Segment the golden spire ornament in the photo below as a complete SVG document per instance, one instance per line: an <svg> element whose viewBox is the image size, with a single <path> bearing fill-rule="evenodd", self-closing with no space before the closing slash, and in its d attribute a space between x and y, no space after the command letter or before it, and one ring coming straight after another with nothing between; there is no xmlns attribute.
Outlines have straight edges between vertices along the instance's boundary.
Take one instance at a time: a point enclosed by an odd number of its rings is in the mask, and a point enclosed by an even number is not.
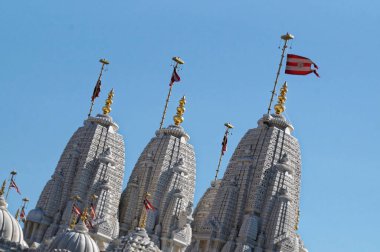
<svg viewBox="0 0 380 252"><path fill-rule="evenodd" d="M0 195L1 197L4 193L6 185L6 180L4 180L2 184L2 186L0 190Z"/></svg>
<svg viewBox="0 0 380 252"><path fill-rule="evenodd" d="M284 105L287 98L286 97L287 92L288 90L287 86L287 82L285 82L282 87L280 91L280 96L278 98L278 102L274 107L276 114L278 115L282 114L285 110L286 109L285 105Z"/></svg>
<svg viewBox="0 0 380 252"><path fill-rule="evenodd" d="M111 111L111 106L113 102L112 97L113 99L114 94L114 90L112 88L108 95L108 98L106 99L105 106L102 108L103 112L104 115L108 115Z"/></svg>
<svg viewBox="0 0 380 252"><path fill-rule="evenodd" d="M88 213L87 206L83 211L81 217L82 222L85 223L86 223L86 222L88 218Z"/></svg>
<svg viewBox="0 0 380 252"><path fill-rule="evenodd" d="M69 228L72 229L74 228L76 224L77 216L74 211L74 208L77 207L76 204L78 201L81 201L81 199L79 195L74 195L76 196L72 196L71 198L73 201L72 206L71 221L69 225Z"/></svg>
<svg viewBox="0 0 380 252"><path fill-rule="evenodd" d="M20 210L19 208L18 208L15 215L15 219L18 221Z"/></svg>
<svg viewBox="0 0 380 252"><path fill-rule="evenodd" d="M296 223L294 229L295 227L295 231L298 231L299 227L300 213L299 209L297 212L297 216Z"/></svg>
<svg viewBox="0 0 380 252"><path fill-rule="evenodd" d="M185 111L186 98L184 95L180 100L179 102L179 106L177 108L177 112L175 116L173 117L175 126L179 126L184 120L183 115Z"/></svg>
<svg viewBox="0 0 380 252"><path fill-rule="evenodd" d="M267 114L269 115L270 113L272 103L276 92L276 88L278 81L278 80L282 66L283 61L285 54L286 48L288 47L287 45L288 41L294 39L294 37L292 34L286 33L286 34L281 36L281 39L284 40L284 45L283 45L281 57L275 81L273 89L271 93L272 93L270 101L268 108Z"/></svg>
<svg viewBox="0 0 380 252"><path fill-rule="evenodd" d="M152 195L147 192L146 191L144 200L143 205L143 210L140 218L139 225L140 228L144 228L146 227L147 217L147 210L148 212L147 206L148 202L147 204L147 198L151 196Z"/></svg>

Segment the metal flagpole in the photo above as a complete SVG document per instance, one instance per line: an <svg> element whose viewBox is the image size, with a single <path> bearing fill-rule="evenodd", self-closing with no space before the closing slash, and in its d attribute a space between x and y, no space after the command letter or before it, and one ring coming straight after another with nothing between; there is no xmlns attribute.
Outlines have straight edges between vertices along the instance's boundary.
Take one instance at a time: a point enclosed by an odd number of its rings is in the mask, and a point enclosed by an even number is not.
<svg viewBox="0 0 380 252"><path fill-rule="evenodd" d="M169 91L167 96L165 105L163 113L161 120L159 129L162 129L166 114L167 109L171 94L173 85L175 83L171 83ZM176 62L174 67L173 72L176 70L179 64L184 64L184 62L181 58L177 57L173 57L172 60Z"/></svg>
<svg viewBox="0 0 380 252"><path fill-rule="evenodd" d="M274 82L274 87L271 93L272 93L270 101L268 108L268 116L270 113L271 107L274 97L276 90L276 88L278 80L282 66L283 60L287 46L288 41L295 38L294 37L294 36L288 33L286 34L281 36L281 40L282 38L284 41L284 45L282 49L282 53L280 62L276 76L275 83Z"/></svg>
<svg viewBox="0 0 380 252"><path fill-rule="evenodd" d="M144 198L142 213L140 217L139 227L141 228L145 228L148 215L147 209L145 205L145 199L146 201L147 197L152 196L147 192L146 191Z"/></svg>
<svg viewBox="0 0 380 252"><path fill-rule="evenodd" d="M11 171L10 175L11 173L11 176L10 183L9 183L5 199L7 200L9 194L10 188L12 184L13 179L17 173L16 171Z"/></svg>
<svg viewBox="0 0 380 252"><path fill-rule="evenodd" d="M71 212L71 219L69 224L69 228L72 229L74 228L76 224L77 216L74 212L74 206L76 206L76 203L82 199L78 196L80 195L74 195L76 196L72 196L71 199L73 200Z"/></svg>
<svg viewBox="0 0 380 252"><path fill-rule="evenodd" d="M220 155L218 164L215 177L214 180L215 182L217 179L218 175L222 159L223 155L224 155L224 151L223 148L224 148L222 145L222 149ZM226 137L227 139L228 133L229 135L229 130L233 128L233 125L229 123L225 123L224 125L226 126L226 130L224 134L224 138L223 141Z"/></svg>
<svg viewBox="0 0 380 252"><path fill-rule="evenodd" d="M98 79L96 83L96 86L101 79L103 73L104 67L104 66L110 64L108 63L110 62L105 59L100 59L99 62L103 64L102 65ZM88 117L90 117L92 112L95 99L92 99L91 102L91 104L89 112Z"/></svg>
<svg viewBox="0 0 380 252"><path fill-rule="evenodd" d="M21 215L23 214L25 215L25 213L26 206L29 201L29 199L25 197L25 198L22 199L23 203L21 208L20 218L20 220L24 222L25 220L25 216L23 218Z"/></svg>

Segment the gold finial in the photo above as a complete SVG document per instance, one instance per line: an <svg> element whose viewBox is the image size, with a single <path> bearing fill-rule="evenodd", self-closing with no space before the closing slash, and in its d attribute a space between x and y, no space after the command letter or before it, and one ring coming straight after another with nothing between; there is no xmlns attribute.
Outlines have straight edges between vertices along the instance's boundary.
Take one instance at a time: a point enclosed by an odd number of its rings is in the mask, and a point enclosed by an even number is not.
<svg viewBox="0 0 380 252"><path fill-rule="evenodd" d="M92 202L93 202L99 197L95 194L92 194L91 197Z"/></svg>
<svg viewBox="0 0 380 252"><path fill-rule="evenodd" d="M87 206L83 211L81 217L82 222L85 223L87 221L88 215L88 211Z"/></svg>
<svg viewBox="0 0 380 252"><path fill-rule="evenodd" d="M142 214L140 218L139 227L141 228L145 228L147 219L147 209L145 205L145 200L152 195L147 192L145 194Z"/></svg>
<svg viewBox="0 0 380 252"><path fill-rule="evenodd" d="M140 219L139 227L141 228L145 228L147 219L147 211L144 206L143 210L142 215Z"/></svg>
<svg viewBox="0 0 380 252"><path fill-rule="evenodd" d="M0 195L1 197L4 193L6 185L6 181L5 179L0 190Z"/></svg>
<svg viewBox="0 0 380 252"><path fill-rule="evenodd" d="M279 115L284 112L286 108L284 104L285 104L286 98L287 100L286 95L288 90L287 86L287 82L285 82L282 87L280 91L280 96L278 98L278 102L274 107L276 114Z"/></svg>
<svg viewBox="0 0 380 252"><path fill-rule="evenodd" d="M173 57L172 60L179 64L181 64L181 65L185 63L180 57L176 56L177 57Z"/></svg>
<svg viewBox="0 0 380 252"><path fill-rule="evenodd" d="M186 98L184 95L179 102L179 106L177 108L177 112L175 116L173 117L175 126L179 126L184 120L183 115L185 111Z"/></svg>
<svg viewBox="0 0 380 252"><path fill-rule="evenodd" d="M20 209L17 209L17 211L15 215L15 219L18 221Z"/></svg>
<svg viewBox="0 0 380 252"><path fill-rule="evenodd" d="M298 209L297 213L297 217L295 227L295 231L298 231L299 227L298 228L300 216L300 212Z"/></svg>
<svg viewBox="0 0 380 252"><path fill-rule="evenodd" d="M110 92L109 92L107 100L106 99L105 106L101 109L103 110L103 114L106 115L110 113L112 109L111 110L111 106L113 102L112 97L113 99L114 93L113 89L112 88Z"/></svg>
<svg viewBox="0 0 380 252"><path fill-rule="evenodd" d="M75 195L70 198L73 200L72 209L73 207L72 212L71 221L69 225L69 228L72 229L74 228L76 224L77 216L74 212L73 210L75 205L76 207L76 202L81 201L81 199L79 195Z"/></svg>

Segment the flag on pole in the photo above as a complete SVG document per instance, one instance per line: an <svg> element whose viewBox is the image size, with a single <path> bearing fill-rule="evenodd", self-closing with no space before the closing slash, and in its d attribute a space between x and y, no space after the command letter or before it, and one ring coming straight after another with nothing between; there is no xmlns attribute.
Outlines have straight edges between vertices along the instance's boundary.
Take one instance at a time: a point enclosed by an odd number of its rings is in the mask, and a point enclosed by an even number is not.
<svg viewBox="0 0 380 252"><path fill-rule="evenodd" d="M90 209L90 213L91 219L95 219L96 218L96 214L95 209L93 203L91 203Z"/></svg>
<svg viewBox="0 0 380 252"><path fill-rule="evenodd" d="M155 210L154 206L151 204L149 200L145 197L144 201L144 205L146 210Z"/></svg>
<svg viewBox="0 0 380 252"><path fill-rule="evenodd" d="M318 77L320 77L318 73L317 72L318 67L313 61L308 58L292 54L288 54L287 57L286 67L285 72L286 74L299 75L306 75L312 73L313 73Z"/></svg>
<svg viewBox="0 0 380 252"><path fill-rule="evenodd" d="M20 216L21 219L25 218L25 207L22 207L21 211Z"/></svg>
<svg viewBox="0 0 380 252"><path fill-rule="evenodd" d="M76 205L75 203L73 206L72 212L73 210L73 214L74 213L78 215L81 215L81 211Z"/></svg>
<svg viewBox="0 0 380 252"><path fill-rule="evenodd" d="M101 82L100 78L97 82L95 88L94 86L93 94L91 98L91 101L94 102L94 101L98 96L99 98L99 94L101 90Z"/></svg>
<svg viewBox="0 0 380 252"><path fill-rule="evenodd" d="M174 68L173 71L170 83L170 87L171 86L175 83L173 82L178 82L180 81L180 77L176 71L176 68Z"/></svg>
<svg viewBox="0 0 380 252"><path fill-rule="evenodd" d="M224 154L227 150L227 145L228 139L227 134L225 134L222 142L222 150L221 152L223 156Z"/></svg>
<svg viewBox="0 0 380 252"><path fill-rule="evenodd" d="M21 193L17 185L13 179L14 178L11 179L10 188L14 188L17 192L17 193L21 195Z"/></svg>

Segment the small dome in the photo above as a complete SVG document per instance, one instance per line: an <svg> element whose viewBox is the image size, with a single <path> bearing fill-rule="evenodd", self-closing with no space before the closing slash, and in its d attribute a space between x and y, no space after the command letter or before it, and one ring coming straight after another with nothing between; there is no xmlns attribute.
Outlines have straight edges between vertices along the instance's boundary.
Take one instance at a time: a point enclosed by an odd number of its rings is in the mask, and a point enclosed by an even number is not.
<svg viewBox="0 0 380 252"><path fill-rule="evenodd" d="M136 228L135 231L126 236L120 237L118 243L119 243L117 247L110 251L115 251L130 252L134 251L149 252L159 252L161 251L150 239L144 228Z"/></svg>
<svg viewBox="0 0 380 252"><path fill-rule="evenodd" d="M88 233L88 229L81 220L76 226L74 230L68 229L54 238L50 245L48 247L47 251L50 252L60 251L75 252L98 252L100 251L97 245L93 239L92 239Z"/></svg>
<svg viewBox="0 0 380 252"><path fill-rule="evenodd" d="M0 199L0 239L4 241L9 241L17 246L21 246L22 248L26 248L28 247L25 241L24 241L22 229L17 220L11 215L7 209L7 204L3 196L1 194Z"/></svg>

